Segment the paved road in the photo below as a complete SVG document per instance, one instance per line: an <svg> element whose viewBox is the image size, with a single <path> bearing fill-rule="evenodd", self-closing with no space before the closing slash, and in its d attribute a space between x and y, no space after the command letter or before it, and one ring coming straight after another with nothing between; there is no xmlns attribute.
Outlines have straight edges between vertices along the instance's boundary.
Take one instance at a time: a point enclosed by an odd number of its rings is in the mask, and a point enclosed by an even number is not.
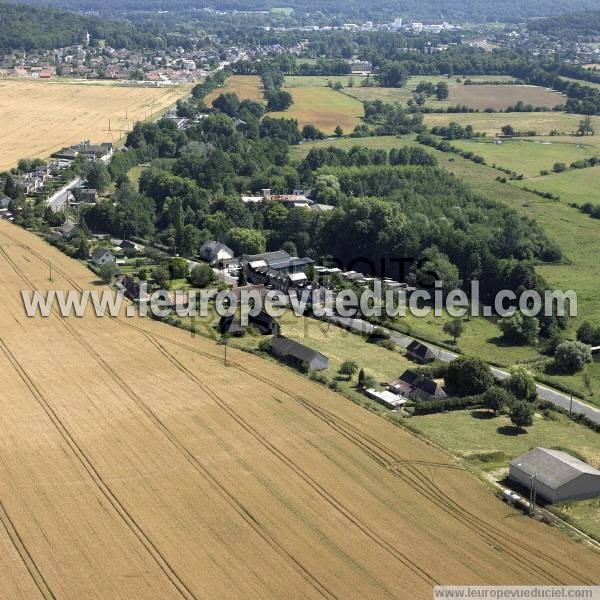
<svg viewBox="0 0 600 600"><path fill-rule="evenodd" d="M574 413L584 415L592 422L600 425L600 410L576 398L538 383L536 387L539 398L549 402L561 408ZM329 316L329 320L359 333L366 334L372 333L376 326L361 319L354 319L337 316ZM378 327L388 333L393 342L405 348L416 339L383 327ZM440 361L450 362L456 359L460 355L427 343L426 346L430 348ZM501 380L509 377L509 373L495 367L490 367L494 376Z"/></svg>

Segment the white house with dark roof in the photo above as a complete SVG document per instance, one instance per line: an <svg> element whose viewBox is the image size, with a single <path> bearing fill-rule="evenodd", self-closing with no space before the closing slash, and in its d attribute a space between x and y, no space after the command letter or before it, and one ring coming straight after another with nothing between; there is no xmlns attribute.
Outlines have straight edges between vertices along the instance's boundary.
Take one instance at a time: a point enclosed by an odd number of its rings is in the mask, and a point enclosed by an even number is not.
<svg viewBox="0 0 600 600"><path fill-rule="evenodd" d="M587 463L563 451L537 447L510 462L509 477L514 481L528 489L535 485L536 495L551 503L555 503L573 500L594 498L600 496L600 471Z"/></svg>
<svg viewBox="0 0 600 600"><path fill-rule="evenodd" d="M116 262L114 255L108 249L98 246L92 253L91 260L98 268L110 262Z"/></svg>
<svg viewBox="0 0 600 600"><path fill-rule="evenodd" d="M199 256L212 265L233 259L235 255L234 251L223 243L213 240L211 240L204 243L199 250Z"/></svg>

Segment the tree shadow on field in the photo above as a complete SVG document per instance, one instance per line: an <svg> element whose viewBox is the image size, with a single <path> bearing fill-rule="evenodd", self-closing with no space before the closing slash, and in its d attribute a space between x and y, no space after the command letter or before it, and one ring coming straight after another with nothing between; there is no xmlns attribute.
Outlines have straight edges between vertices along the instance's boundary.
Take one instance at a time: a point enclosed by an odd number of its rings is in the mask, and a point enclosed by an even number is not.
<svg viewBox="0 0 600 600"><path fill-rule="evenodd" d="M505 339L501 336L495 336L487 339L486 342L500 348L505 347L514 347L519 345Z"/></svg>
<svg viewBox="0 0 600 600"><path fill-rule="evenodd" d="M489 420L494 418L497 416L492 412L494 411L486 410L475 410L471 411L470 416L476 419L483 420Z"/></svg>
<svg viewBox="0 0 600 600"><path fill-rule="evenodd" d="M516 426L510 425L506 425L497 428L497 432L502 435L511 436L516 436L520 435L527 434L527 430L523 428Z"/></svg>

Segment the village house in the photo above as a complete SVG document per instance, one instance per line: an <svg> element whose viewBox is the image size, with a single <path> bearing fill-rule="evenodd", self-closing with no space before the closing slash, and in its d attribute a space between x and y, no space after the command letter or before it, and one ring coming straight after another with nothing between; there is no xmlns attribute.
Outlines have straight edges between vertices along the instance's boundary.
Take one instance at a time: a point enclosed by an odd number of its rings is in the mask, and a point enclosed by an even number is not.
<svg viewBox="0 0 600 600"><path fill-rule="evenodd" d="M223 263L232 259L235 257L234 251L226 245L220 242L213 240L211 240L204 243L199 250L200 257L212 265L219 263Z"/></svg>
<svg viewBox="0 0 600 600"><path fill-rule="evenodd" d="M80 198L82 203L96 203L98 198L98 193L96 189L82 189L80 193Z"/></svg>
<svg viewBox="0 0 600 600"><path fill-rule="evenodd" d="M280 326L276 319L262 311L255 315L248 313L248 326L252 326L259 330L262 335L268 335L277 336L280 332ZM227 334L234 335L239 337L245 335L246 328L242 324L240 318L236 315L230 315L226 316L222 316L219 322L218 327L219 333L223 335Z"/></svg>
<svg viewBox="0 0 600 600"><path fill-rule="evenodd" d="M103 247L97 247L92 253L91 260L96 267L100 267L110 262L114 262L116 265L116 260L114 256L110 251Z"/></svg>
<svg viewBox="0 0 600 600"><path fill-rule="evenodd" d="M421 401L439 400L447 398L447 394L439 384L433 380L423 375L411 370L406 370L398 379L389 384L388 388L389 392L396 394L410 400Z"/></svg>
<svg viewBox="0 0 600 600"><path fill-rule="evenodd" d="M407 348L407 355L412 359L422 364L433 362L436 358L436 357L432 350L427 346L415 340L416 341L411 342Z"/></svg>
<svg viewBox="0 0 600 600"><path fill-rule="evenodd" d="M72 223L66 222L57 229L57 233L63 238L67 240L71 239L74 236L80 231L79 225Z"/></svg>

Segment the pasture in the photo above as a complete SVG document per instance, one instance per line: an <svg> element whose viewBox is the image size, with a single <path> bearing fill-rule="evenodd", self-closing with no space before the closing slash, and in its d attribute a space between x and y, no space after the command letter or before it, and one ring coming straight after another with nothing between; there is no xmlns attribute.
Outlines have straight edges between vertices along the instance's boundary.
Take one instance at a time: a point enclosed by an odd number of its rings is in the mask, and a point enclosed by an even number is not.
<svg viewBox="0 0 600 600"><path fill-rule="evenodd" d="M0 170L14 167L20 158L46 158L61 147L87 140L94 142L110 141L117 142L132 128L135 122L156 116L170 107L180 98L189 93L190 86L156 88L110 85L93 85L13 80L1 80L0 85L0 114L2 121L0 156Z"/></svg>
<svg viewBox="0 0 600 600"><path fill-rule="evenodd" d="M339 124L345 132L351 132L365 114L362 103L344 94L327 87L295 87L286 89L293 95L293 105L285 111L268 113L273 117L297 119L300 128L307 124L311 124L327 134L331 134Z"/></svg>
<svg viewBox="0 0 600 600"><path fill-rule="evenodd" d="M600 437L590 429L577 423L563 415L557 415L555 420L547 419L538 414L535 418L534 425L524 433L515 435L508 416L500 415L495 417L486 411L463 410L415 417L410 421L411 427L448 449L454 454L472 462L485 471L506 467L511 460L537 446L548 447L558 447L582 456L594 466L600 467Z"/></svg>
<svg viewBox="0 0 600 600"><path fill-rule="evenodd" d="M347 74L349 75L329 76L291 76L289 75L285 77L285 88L306 87L329 87L329 84L333 85L334 84L339 83L344 86L344 88L352 86L359 86L362 80L366 80L366 76Z"/></svg>
<svg viewBox="0 0 600 600"><path fill-rule="evenodd" d="M206 105L210 107L212 103L219 95L227 93L235 93L240 101L247 99L257 102L264 102L262 86L260 77L256 75L233 75L226 80L224 86L214 89L205 99Z"/></svg>
<svg viewBox="0 0 600 600"><path fill-rule="evenodd" d="M410 589L413 598L428 598L435 583L496 584L591 583L600 566L600 557L551 528L523 517L494 497L484 485L446 453L292 371L231 348L228 367L223 365L223 347L149 319L87 315L83 318L29 318L24 315L19 289L47 289L49 265L53 265L53 289L103 289L89 270L18 227L0 221L0 302L0 354L0 419L2 428L0 474L0 546L3 558L0 586L6 597L109 598L243 598L392 597L398 590Z"/></svg>
<svg viewBox="0 0 600 600"><path fill-rule="evenodd" d="M574 135L582 118L581 115L553 112L509 113L491 113L479 112L477 113L452 113L424 114L424 123L429 127L440 125L447 125L451 122L456 122L464 126L471 124L475 130L485 133L489 136L500 135L502 127L509 124L517 131L534 131L539 135L549 135L552 131L566 135ZM592 117L593 126L597 128L600 123L599 117Z"/></svg>
<svg viewBox="0 0 600 600"><path fill-rule="evenodd" d="M547 176L534 178L529 180L524 184L518 182L514 182L515 185L522 185L544 192L550 192L560 196L561 202L565 203L574 202L579 204L587 202L600 203L600 166L583 169L571 170L558 174L552 174Z"/></svg>
<svg viewBox="0 0 600 600"><path fill-rule="evenodd" d="M451 144L465 151L470 151L485 158L488 165L496 165L510 169L528 178L539 176L541 169L550 171L555 163L562 162L568 166L574 161L600 155L600 149L594 146L586 145L586 138L580 138L580 143L568 143L557 141L552 137L535 137L528 139L515 138L504 140L497 145L492 139L468 140L454 140Z"/></svg>

